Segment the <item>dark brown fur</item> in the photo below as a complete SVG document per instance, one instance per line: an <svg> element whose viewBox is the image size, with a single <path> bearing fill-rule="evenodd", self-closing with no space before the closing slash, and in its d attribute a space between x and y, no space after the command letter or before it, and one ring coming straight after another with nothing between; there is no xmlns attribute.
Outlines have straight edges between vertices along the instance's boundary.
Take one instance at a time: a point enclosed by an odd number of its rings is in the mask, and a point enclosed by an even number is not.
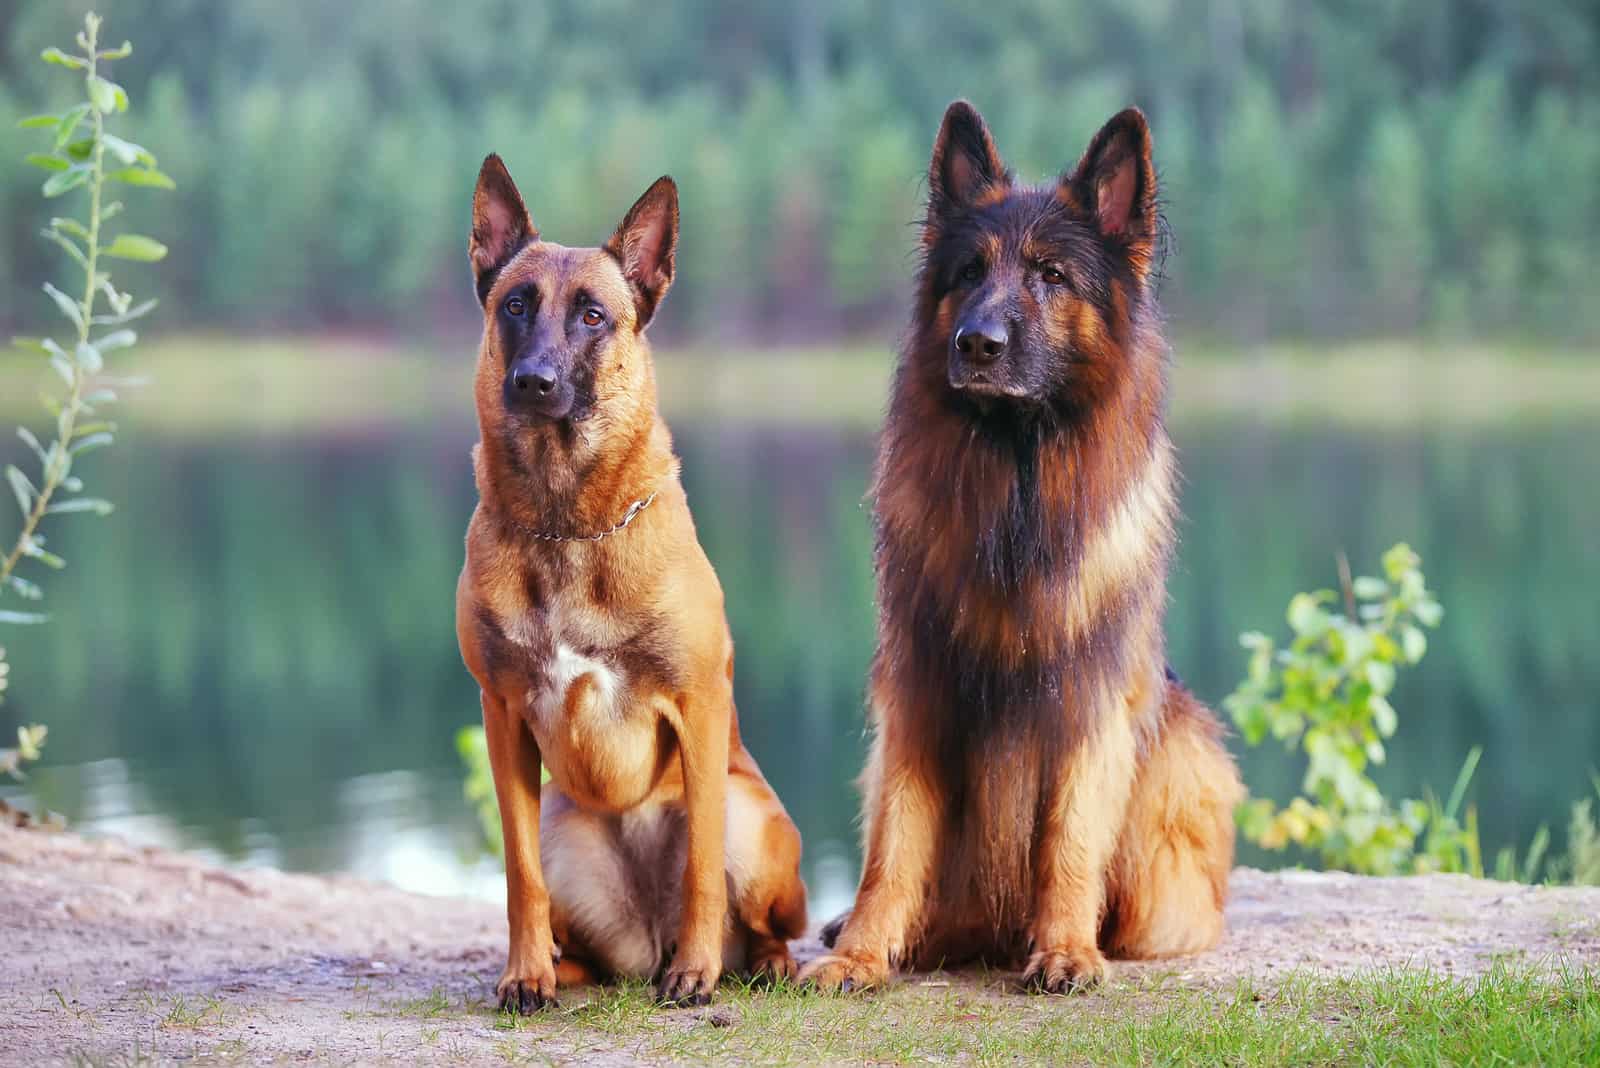
<svg viewBox="0 0 1600 1068"><path fill-rule="evenodd" d="M912 330L898 365L874 483L881 640L869 683L875 741L864 778L866 863L856 907L837 928L835 950L804 973L823 986L873 986L898 962L921 966L975 957L1026 963L1030 983L1053 992L1095 981L1104 971L1103 949L1132 957L1202 950L1219 938L1239 782L1213 716L1165 674L1162 618L1176 507L1175 464L1164 424L1166 354L1151 280L1161 234L1148 132L1138 111L1120 113L1093 139L1080 164L1054 184L1029 189L1014 183L977 112L960 102L947 112L930 167L930 198ZM990 363L960 349L956 337L1004 335L1004 355Z"/></svg>
<svg viewBox="0 0 1600 1068"><path fill-rule="evenodd" d="M497 990L501 1006L525 1012L553 1001L557 985L614 975L657 976L663 1000L704 1003L725 967L772 978L794 975L787 944L807 922L798 832L740 740L732 689L733 654L719 583L696 538L667 428L658 413L652 359L643 331L671 283L678 223L676 188L664 177L640 198L604 248L574 249L542 241L498 156L484 162L474 200L471 256L485 319L475 389L481 437L473 456L480 501L471 521L457 600L457 632L464 659L481 688L485 728L505 839L510 950ZM618 530L633 503L651 501ZM540 790L541 762L553 779Z"/></svg>

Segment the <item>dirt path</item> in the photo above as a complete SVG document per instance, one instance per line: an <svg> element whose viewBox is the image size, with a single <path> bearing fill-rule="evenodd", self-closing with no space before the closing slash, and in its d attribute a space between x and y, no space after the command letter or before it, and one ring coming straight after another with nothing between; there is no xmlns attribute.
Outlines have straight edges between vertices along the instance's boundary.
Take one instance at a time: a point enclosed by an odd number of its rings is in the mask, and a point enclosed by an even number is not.
<svg viewBox="0 0 1600 1068"><path fill-rule="evenodd" d="M578 1026L508 1031L485 1000L503 959L504 920L499 908L481 902L423 897L351 879L217 869L179 854L62 834L0 827L0 1064L35 1064L86 1058L105 1063L179 1060L448 1063L581 1056L588 1063L633 1063L627 1044L611 1033ZM1325 975L1393 966L1427 966L1457 974L1475 974L1499 958L1535 965L1560 960L1600 965L1600 890L1534 888L1447 876L1385 880L1307 873L1267 874L1242 868L1234 875L1229 937L1221 950L1203 957L1157 965L1119 965L1119 979L1160 972L1186 984L1224 984L1309 968ZM714 1011L661 1012L661 1027L721 1027Z"/></svg>

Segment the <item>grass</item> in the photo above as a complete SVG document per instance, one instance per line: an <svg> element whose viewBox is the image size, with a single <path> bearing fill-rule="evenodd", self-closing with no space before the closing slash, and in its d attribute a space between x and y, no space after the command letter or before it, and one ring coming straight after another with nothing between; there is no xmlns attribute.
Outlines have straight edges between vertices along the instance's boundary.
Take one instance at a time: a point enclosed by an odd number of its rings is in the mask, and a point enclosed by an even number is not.
<svg viewBox="0 0 1600 1068"><path fill-rule="evenodd" d="M524 1019L497 1012L479 999L450 998L439 990L415 1001L385 1001L358 1016L390 1016L395 1026L369 1034L367 1054L374 1059L496 1060L518 1065L560 1061L795 1064L1032 1063L1114 1065L1410 1065L1600 1064L1600 970L1530 966L1502 961L1477 978L1458 978L1432 970L1399 969L1343 978L1300 972L1269 981L1247 979L1223 985L1195 985L1191 977L1157 972L1114 981L1098 991L1066 998L1044 998L1017 993L1012 975L972 973L910 977L881 994L822 998L787 986L768 991L726 982L710 1009L659 1009L643 983L566 993L561 1007ZM229 1016L213 998L149 1000L146 1010L160 1029L189 1028L217 1039ZM249 1043L236 1039L196 1051L214 1063L251 1058ZM139 1063L154 1050L134 1050L131 1057L83 1058L86 1063ZM328 1057L314 1045L304 1052L320 1062Z"/></svg>
<svg viewBox="0 0 1600 1068"><path fill-rule="evenodd" d="M1464 425L1591 415L1600 410L1600 361L1591 350L1554 351L1478 344L1449 347L1405 342L1374 342L1320 347L1281 345L1250 349L1178 345L1172 414L1179 422L1246 417L1396 427L1423 424ZM139 346L115 372L146 375L160 386L134 394L120 415L182 435L305 433L359 434L401 423L471 426L473 341L465 337L449 350L326 337L248 338L191 334ZM658 352L656 367L667 418L764 427L822 427L868 432L880 423L892 360L888 346L838 345L750 352L703 348ZM38 358L16 351L0 355L0 422L37 421L36 393L54 377Z"/></svg>
<svg viewBox="0 0 1600 1068"><path fill-rule="evenodd" d="M1550 974L1501 964L1477 980L1460 980L1432 971L1403 970L1342 979L1297 974L1265 987L1246 981L1216 990L1182 987L1171 978L1115 983L1102 991L1070 998L1027 998L1010 989L1011 977L910 980L881 995L819 998L786 988L771 992L725 988L709 1010L668 1012L653 1006L647 986L630 984L597 993L591 1000L529 1019L496 1015L493 1026L516 1034L521 1041L497 1040L493 1047L510 1063L539 1062L542 1041L576 1054L613 1052L648 1061L755 1063L1003 1063L1261 1065L1395 1064L1600 1064L1600 972L1568 970Z"/></svg>

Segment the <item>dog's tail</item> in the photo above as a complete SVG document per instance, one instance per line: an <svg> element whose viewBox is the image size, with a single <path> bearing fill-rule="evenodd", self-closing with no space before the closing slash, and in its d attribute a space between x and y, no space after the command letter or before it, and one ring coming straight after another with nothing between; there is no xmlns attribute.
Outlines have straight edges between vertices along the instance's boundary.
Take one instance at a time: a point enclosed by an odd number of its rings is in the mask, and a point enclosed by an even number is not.
<svg viewBox="0 0 1600 1068"><path fill-rule="evenodd" d="M852 910L846 909L823 926L820 935L821 940L826 948L833 949L840 933L852 914Z"/></svg>

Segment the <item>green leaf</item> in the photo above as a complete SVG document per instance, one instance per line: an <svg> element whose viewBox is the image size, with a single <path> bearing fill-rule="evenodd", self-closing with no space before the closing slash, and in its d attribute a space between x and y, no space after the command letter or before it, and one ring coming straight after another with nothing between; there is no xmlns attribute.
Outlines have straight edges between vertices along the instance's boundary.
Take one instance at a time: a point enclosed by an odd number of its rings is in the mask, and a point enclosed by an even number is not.
<svg viewBox="0 0 1600 1068"><path fill-rule="evenodd" d="M72 159L81 163L88 163L93 152L94 143L92 139L81 139L59 147L57 151L64 151Z"/></svg>
<svg viewBox="0 0 1600 1068"><path fill-rule="evenodd" d="M105 50L98 53L98 58L105 60L115 60L127 57L132 54L132 47L131 42L125 40L122 45L115 49Z"/></svg>
<svg viewBox="0 0 1600 1068"><path fill-rule="evenodd" d="M49 617L43 614L5 610L0 610L0 623L23 625L35 625L47 622Z"/></svg>
<svg viewBox="0 0 1600 1068"><path fill-rule="evenodd" d="M103 353L131 347L137 342L137 335L134 331L123 329L106 335L95 342L96 347Z"/></svg>
<svg viewBox="0 0 1600 1068"><path fill-rule="evenodd" d="M1408 624L1401 629L1401 638L1402 650L1407 661L1411 663L1417 662L1425 655L1427 648L1427 638L1419 628Z"/></svg>
<svg viewBox="0 0 1600 1068"><path fill-rule="evenodd" d="M90 512L102 516L109 515L115 508L110 502L96 498L87 498L79 497L65 499L51 504L47 509L47 514L56 514Z"/></svg>
<svg viewBox="0 0 1600 1068"><path fill-rule="evenodd" d="M88 84L88 92L95 107L103 114L109 114L115 111L126 111L128 104L127 96L122 87L113 82L95 75L90 78Z"/></svg>
<svg viewBox="0 0 1600 1068"><path fill-rule="evenodd" d="M20 510L25 517L31 512L34 500L37 496L37 490L19 468L14 465L6 465L5 474L12 489Z"/></svg>
<svg viewBox="0 0 1600 1068"><path fill-rule="evenodd" d="M1319 591L1315 593L1299 593L1292 598L1287 614L1287 620L1292 629L1301 636L1314 637L1324 633L1328 626L1327 614L1321 606L1333 597L1330 591Z"/></svg>
<svg viewBox="0 0 1600 1068"><path fill-rule="evenodd" d="M24 545L24 555L36 560L53 569L60 570L65 567L65 561L58 556L45 550L41 543L42 539L28 540Z"/></svg>
<svg viewBox="0 0 1600 1068"><path fill-rule="evenodd" d="M61 123L61 117L53 114L40 114L23 118L17 124L19 128L55 128Z"/></svg>
<svg viewBox="0 0 1600 1068"><path fill-rule="evenodd" d="M1468 753L1459 772L1445 807L1446 817L1454 818L1464 798L1466 790L1474 774L1483 752L1482 746L1475 746Z"/></svg>
<svg viewBox="0 0 1600 1068"><path fill-rule="evenodd" d="M102 141L107 149L112 152L123 164L132 164L136 162L152 167L156 165L156 159L146 148L110 134L102 134Z"/></svg>
<svg viewBox="0 0 1600 1068"><path fill-rule="evenodd" d="M1353 580L1352 588L1354 595L1358 598L1364 600L1375 600L1387 597L1389 590L1388 584L1381 579L1370 576L1360 576Z"/></svg>
<svg viewBox="0 0 1600 1068"><path fill-rule="evenodd" d="M17 575L13 574L7 578L7 582L23 599L37 601L42 599L43 591L39 586Z"/></svg>
<svg viewBox="0 0 1600 1068"><path fill-rule="evenodd" d="M86 436L72 445L70 452L74 456L84 452L112 444L114 440L112 434L104 431Z"/></svg>
<svg viewBox="0 0 1600 1068"><path fill-rule="evenodd" d="M110 246L103 250L104 254L112 257L141 262L156 262L165 257L168 251L166 246L152 238L141 235L124 233L117 236Z"/></svg>
<svg viewBox="0 0 1600 1068"><path fill-rule="evenodd" d="M117 325L135 320L147 314L158 305L158 300L150 299L127 311L111 315L102 315L93 317L92 322L98 325Z"/></svg>
<svg viewBox="0 0 1600 1068"><path fill-rule="evenodd" d="M17 431L18 437L26 443L38 457L42 464L46 459L46 453L44 448L31 430L24 426L18 426Z"/></svg>
<svg viewBox="0 0 1600 1068"><path fill-rule="evenodd" d="M160 188L170 190L175 189L176 185L170 177L152 167L129 167L110 172L105 176L107 180L136 186Z"/></svg>
<svg viewBox="0 0 1600 1068"><path fill-rule="evenodd" d="M52 217L49 224L52 229L82 240L87 241L89 236L87 229L75 219L68 217Z"/></svg>
<svg viewBox="0 0 1600 1068"><path fill-rule="evenodd" d="M1392 689L1395 681L1396 671L1393 665L1379 660L1368 660L1365 665L1365 677L1375 693L1379 695L1387 695Z"/></svg>
<svg viewBox="0 0 1600 1068"><path fill-rule="evenodd" d="M11 346L24 349L42 354L46 354L50 351L44 339L27 336L13 336L11 340Z"/></svg>
<svg viewBox="0 0 1600 1068"><path fill-rule="evenodd" d="M54 142L54 151L59 152L66 146L84 117L89 113L90 104L84 103L75 106L62 114L60 124Z"/></svg>
<svg viewBox="0 0 1600 1068"><path fill-rule="evenodd" d="M88 375L94 375L103 369L103 358L96 346L88 342L80 342L76 348L75 356L78 366Z"/></svg>
<svg viewBox="0 0 1600 1068"><path fill-rule="evenodd" d="M1373 713L1375 727L1383 737L1392 737L1398 725L1397 714L1391 703L1384 697L1378 694L1373 694L1368 699L1368 708Z"/></svg>
<svg viewBox="0 0 1600 1068"><path fill-rule="evenodd" d="M46 62L76 70L86 69L87 64L84 59L62 52L59 48L52 47L44 50L41 54L41 59Z"/></svg>
<svg viewBox="0 0 1600 1068"><path fill-rule="evenodd" d="M51 355L50 362L52 367L69 387L74 384L74 372L71 364L63 356Z"/></svg>
<svg viewBox="0 0 1600 1068"><path fill-rule="evenodd" d="M80 266L87 268L88 263L84 253L69 237L52 229L47 228L40 230L41 236L59 246L71 256Z"/></svg>
<svg viewBox="0 0 1600 1068"><path fill-rule="evenodd" d="M59 171L46 180L41 189L43 197L53 198L64 194L87 182L90 172L88 168L80 165L75 165L64 171Z"/></svg>
<svg viewBox="0 0 1600 1068"><path fill-rule="evenodd" d="M68 170L72 166L71 162L58 156L38 153L31 153L24 157L24 162L31 165L48 171L57 172Z"/></svg>
<svg viewBox="0 0 1600 1068"><path fill-rule="evenodd" d="M49 283L44 283L42 287L56 304L64 316L81 329L83 325L82 313L79 304L73 299Z"/></svg>
<svg viewBox="0 0 1600 1068"><path fill-rule="evenodd" d="M48 728L43 725L36 724L19 726L17 730L17 736L19 744L19 750L26 760L37 760L48 733Z"/></svg>
<svg viewBox="0 0 1600 1068"><path fill-rule="evenodd" d="M113 432L117 429L115 423L103 422L86 423L75 426L73 432L74 438L85 437L98 432Z"/></svg>

